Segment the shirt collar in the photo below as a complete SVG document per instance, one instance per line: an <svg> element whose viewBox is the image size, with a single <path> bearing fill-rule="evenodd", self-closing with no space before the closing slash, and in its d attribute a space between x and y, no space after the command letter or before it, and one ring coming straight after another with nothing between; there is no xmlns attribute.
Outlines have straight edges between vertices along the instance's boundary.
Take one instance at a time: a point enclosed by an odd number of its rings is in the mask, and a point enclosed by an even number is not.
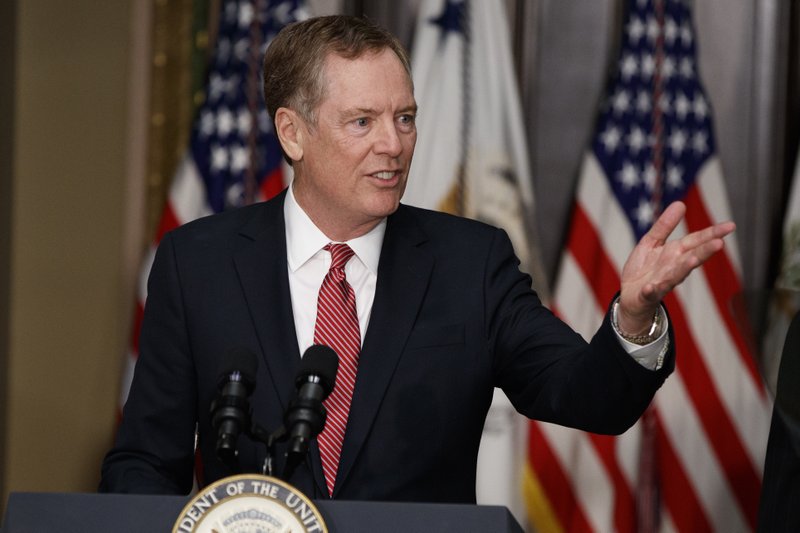
<svg viewBox="0 0 800 533"><path fill-rule="evenodd" d="M284 216L286 224L287 257L290 270L294 272L301 267L331 241L320 229L316 227L310 218L298 204L293 193L293 187L289 185L284 205ZM374 228L364 235L346 242L351 248L359 259L373 274L377 275L381 249L386 228L386 218L384 218Z"/></svg>

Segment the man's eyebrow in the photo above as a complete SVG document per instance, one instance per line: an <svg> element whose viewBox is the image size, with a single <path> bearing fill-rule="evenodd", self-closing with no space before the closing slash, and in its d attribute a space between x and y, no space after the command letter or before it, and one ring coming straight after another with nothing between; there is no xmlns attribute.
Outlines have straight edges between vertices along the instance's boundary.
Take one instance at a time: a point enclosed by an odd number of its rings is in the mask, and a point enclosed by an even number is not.
<svg viewBox="0 0 800 533"><path fill-rule="evenodd" d="M359 107L343 110L340 115L340 116L346 119L365 115L372 116L378 114L377 110L370 108L364 108Z"/></svg>
<svg viewBox="0 0 800 533"><path fill-rule="evenodd" d="M380 114L377 109L365 107L357 107L344 110L340 113L340 117L344 119L348 119L363 116L374 116ZM415 103L404 107L398 110L397 113L401 114L406 113L411 113L416 114L418 110L418 105Z"/></svg>

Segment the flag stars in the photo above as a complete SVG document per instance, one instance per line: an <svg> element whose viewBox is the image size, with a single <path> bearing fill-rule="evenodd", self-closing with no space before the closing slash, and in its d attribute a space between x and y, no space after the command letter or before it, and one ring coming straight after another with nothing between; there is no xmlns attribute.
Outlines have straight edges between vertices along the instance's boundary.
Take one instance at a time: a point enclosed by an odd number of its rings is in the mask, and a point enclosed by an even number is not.
<svg viewBox="0 0 800 533"><path fill-rule="evenodd" d="M234 118L232 113L226 107L221 107L217 115L217 132L220 137L225 137L233 130L234 126Z"/></svg>
<svg viewBox="0 0 800 533"><path fill-rule="evenodd" d="M236 146L231 151L231 158L230 165L232 173L242 173L249 165L250 155L248 147Z"/></svg>
<svg viewBox="0 0 800 533"><path fill-rule="evenodd" d="M652 54L647 53L643 55L641 63L641 71L642 75L645 79L649 79L653 74L655 70L655 62L654 58Z"/></svg>
<svg viewBox="0 0 800 533"><path fill-rule="evenodd" d="M200 131L203 137L207 137L212 136L216 129L216 121L214 113L207 109L205 109L200 116Z"/></svg>
<svg viewBox="0 0 800 533"><path fill-rule="evenodd" d="M696 91L694 100L693 109L694 114L697 120L701 120L705 119L709 112L708 105L702 93Z"/></svg>
<svg viewBox="0 0 800 533"><path fill-rule="evenodd" d="M620 71L623 79L627 82L638 73L638 64L636 59L633 54L626 54L620 64Z"/></svg>
<svg viewBox="0 0 800 533"><path fill-rule="evenodd" d="M466 6L462 0L445 0L442 13L436 18L430 19L430 23L438 25L441 29L441 40L451 33L463 33L463 22Z"/></svg>
<svg viewBox="0 0 800 533"><path fill-rule="evenodd" d="M664 80L669 80L675 75L676 71L676 64L675 60L673 56L666 56L663 61L661 71L661 75Z"/></svg>
<svg viewBox="0 0 800 533"><path fill-rule="evenodd" d="M211 170L218 172L225 170L228 166L228 161L229 157L228 150L223 146L216 144L211 147Z"/></svg>
<svg viewBox="0 0 800 533"><path fill-rule="evenodd" d="M684 57L680 62L679 71L681 76L688 80L693 78L695 74L694 65L692 59L689 57Z"/></svg>
<svg viewBox="0 0 800 533"><path fill-rule="evenodd" d="M686 147L687 141L687 136L685 132L680 129L676 129L671 133L669 137L668 142L669 147L676 156L680 157L683 151Z"/></svg>
<svg viewBox="0 0 800 533"><path fill-rule="evenodd" d="M248 2L240 2L238 17L238 23L240 28L246 28L250 26L254 19L255 12L252 4Z"/></svg>
<svg viewBox="0 0 800 533"><path fill-rule="evenodd" d="M702 130L698 130L700 131L695 132L691 139L692 149L699 155L703 155L709 151L708 136L706 132Z"/></svg>
<svg viewBox="0 0 800 533"><path fill-rule="evenodd" d="M649 41L652 45L655 45L656 41L660 34L660 28L658 23L655 17L649 16L647 23L646 33Z"/></svg>
<svg viewBox="0 0 800 533"><path fill-rule="evenodd" d="M234 53L237 59L243 62L247 60L250 48L250 40L247 38L242 38L237 41L234 47Z"/></svg>
<svg viewBox="0 0 800 533"><path fill-rule="evenodd" d="M689 0L662 0L666 5L663 20L654 16L654 0L637 0L625 23L622 49L617 59L615 82L603 101L601 121L593 145L605 173L637 234L648 229L652 225L661 209L660 200L653 200L652 195L668 195L669 199L679 198L696 178L697 169L714 149L714 137L708 128L712 105L698 84L697 61L692 47L694 38L691 23L685 22L688 6L674 4Z"/></svg>
<svg viewBox="0 0 800 533"><path fill-rule="evenodd" d="M613 153L617 148L620 142L621 138L620 131L616 127L609 125L605 131L601 134L600 139L601 143L604 145L606 152Z"/></svg>
<svg viewBox="0 0 800 533"><path fill-rule="evenodd" d="M670 191L674 191L679 189L684 186L683 177L683 170L680 166L676 165L669 165L667 169L666 182L667 187Z"/></svg>
<svg viewBox="0 0 800 533"><path fill-rule="evenodd" d="M637 126L634 126L632 130L629 134L627 138L628 146L631 152L636 155L646 146L647 142L647 138L643 130Z"/></svg>
<svg viewBox="0 0 800 533"><path fill-rule="evenodd" d="M693 35L690 23L688 21L684 21L681 26L680 34L682 43L685 47L689 47L692 43L693 39Z"/></svg>
<svg viewBox="0 0 800 533"><path fill-rule="evenodd" d="M252 126L253 118L248 108L242 106L238 111L236 119L236 126L240 136L245 137L250 133Z"/></svg>
<svg viewBox="0 0 800 533"><path fill-rule="evenodd" d="M626 161L617 176L624 190L627 192L639 185L640 180L638 171L633 163Z"/></svg>
<svg viewBox="0 0 800 533"><path fill-rule="evenodd" d="M220 74L215 73L210 76L209 82L209 98L210 102L215 102L219 100L222 95L226 92L227 88L227 84Z"/></svg>
<svg viewBox="0 0 800 533"><path fill-rule="evenodd" d="M664 34L665 41L667 45L672 46L676 39L678 38L680 29L673 19L671 17L666 20Z"/></svg>
<svg viewBox="0 0 800 533"><path fill-rule="evenodd" d="M282 2L276 7L272 9L271 13L272 17L278 21L281 26L285 25L293 20L292 7L290 3L286 2ZM306 17L301 16L295 17L301 20Z"/></svg>
<svg viewBox="0 0 800 533"><path fill-rule="evenodd" d="M646 27L638 17L632 16L630 20L626 29L628 36L632 44L637 44L641 38L645 33Z"/></svg>
<svg viewBox="0 0 800 533"><path fill-rule="evenodd" d="M230 185L225 193L225 203L226 207L238 206L242 204L242 200L244 197L244 187L241 182L237 182Z"/></svg>
<svg viewBox="0 0 800 533"><path fill-rule="evenodd" d="M264 50L267 42L282 27L298 18L306 18L307 12L297 6L303 2L285 1L255 2L251 0L223 0L216 27L217 32L208 75L201 102L199 93L195 98L199 108L193 123L189 156L197 159L196 166L206 189L206 194L196 200L206 203L208 210L215 212L259 199L261 183L280 163L280 147L274 135L274 129L259 94L250 91L249 78L259 79L262 75L259 62L255 61L259 49Z"/></svg>
<svg viewBox="0 0 800 533"><path fill-rule="evenodd" d="M650 202L643 198L640 202L633 215L633 217L638 223L641 228L646 228L653 224L655 216L655 211Z"/></svg>
<svg viewBox="0 0 800 533"><path fill-rule="evenodd" d="M675 99L674 106L675 114L680 121L684 121L686 117L691 110L692 104L685 95L680 91Z"/></svg>
<svg viewBox="0 0 800 533"><path fill-rule="evenodd" d="M630 94L625 90L618 90L612 98L612 107L614 110L615 114L620 115L626 113L630 108Z"/></svg>

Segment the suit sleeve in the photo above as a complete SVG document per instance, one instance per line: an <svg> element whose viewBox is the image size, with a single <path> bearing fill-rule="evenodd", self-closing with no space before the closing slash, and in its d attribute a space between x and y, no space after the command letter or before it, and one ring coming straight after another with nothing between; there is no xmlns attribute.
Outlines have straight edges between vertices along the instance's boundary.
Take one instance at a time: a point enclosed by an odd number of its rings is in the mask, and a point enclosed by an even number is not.
<svg viewBox="0 0 800 533"><path fill-rule="evenodd" d="M148 293L140 337L139 356L115 445L105 458L102 467L101 492L186 494L191 490L194 455L194 443L197 397L195 372L189 345L179 272L173 239L168 233L160 244L153 263L148 283Z"/></svg>
<svg viewBox="0 0 800 533"><path fill-rule="evenodd" d="M531 418L603 434L620 434L633 425L646 408L657 390L674 367L674 340L670 331L670 350L660 371L647 370L627 354L615 336L607 311L601 326L589 343L544 307L531 287L530 278L519 271L518 262L506 233L498 229L487 256L485 272L486 326L490 349L493 353L495 384L504 390L517 410ZM586 294L586 305L594 305L592 294Z"/></svg>

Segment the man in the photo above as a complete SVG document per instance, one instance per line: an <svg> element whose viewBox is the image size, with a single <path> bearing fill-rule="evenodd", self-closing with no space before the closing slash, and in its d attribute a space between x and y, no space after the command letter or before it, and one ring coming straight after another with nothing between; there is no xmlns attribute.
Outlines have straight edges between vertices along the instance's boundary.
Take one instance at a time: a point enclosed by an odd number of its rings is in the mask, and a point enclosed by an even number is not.
<svg viewBox="0 0 800 533"><path fill-rule="evenodd" d="M600 433L622 433L635 422L674 366L673 344L661 298L723 245L722 238L735 229L725 222L667 243L685 210L681 203L668 207L633 252L623 269L621 290L597 334L589 344L544 308L521 272L506 233L483 223L400 205L416 141L415 104L407 54L393 36L365 20L340 16L312 19L283 29L266 52L264 88L268 110L295 177L292 187L274 200L191 223L164 237L153 266L140 344L140 356L116 445L104 461L102 491L187 493L192 483L196 424L205 484L231 473L216 457L209 407L216 394L220 358L232 347L245 347L258 355L257 385L251 400L255 422L269 429L278 427L291 395L302 352L317 341L333 345L341 360L325 429L289 481L313 498L474 502L476 460L482 428L495 386L502 387L517 409L527 416ZM244 471L257 471L265 454L263 447L241 438L238 457ZM353 312L330 313L329 278L337 275L334 303ZM348 341L326 334L331 314L338 319Z"/></svg>

